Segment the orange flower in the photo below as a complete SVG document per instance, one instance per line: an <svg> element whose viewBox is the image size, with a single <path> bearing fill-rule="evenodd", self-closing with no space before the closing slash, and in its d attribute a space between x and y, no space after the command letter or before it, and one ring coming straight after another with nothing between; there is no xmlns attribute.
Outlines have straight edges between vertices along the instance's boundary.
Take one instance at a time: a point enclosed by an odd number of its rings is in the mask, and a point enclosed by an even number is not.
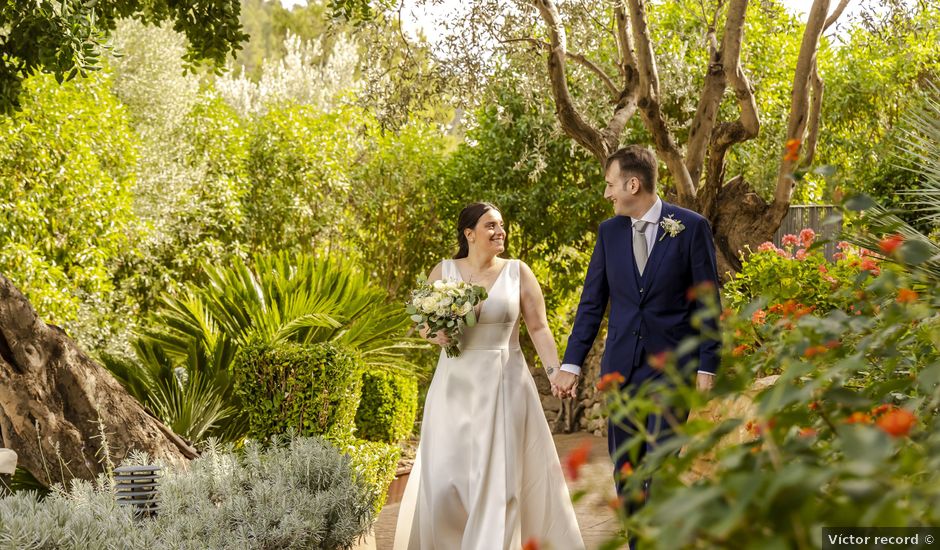
<svg viewBox="0 0 940 550"><path fill-rule="evenodd" d="M665 351L654 354L648 358L648 362L650 366L656 370L660 371L664 370L670 358L670 354Z"/></svg>
<svg viewBox="0 0 940 550"><path fill-rule="evenodd" d="M917 301L918 297L917 292L906 288L902 288L898 290L897 303L912 303Z"/></svg>
<svg viewBox="0 0 940 550"><path fill-rule="evenodd" d="M624 501L620 496L611 498L608 502L608 506L613 510L618 511L622 509Z"/></svg>
<svg viewBox="0 0 940 550"><path fill-rule="evenodd" d="M615 388L619 389L620 385L625 382L624 376L618 372L612 372L602 376L596 385L596 390L603 392Z"/></svg>
<svg viewBox="0 0 940 550"><path fill-rule="evenodd" d="M799 239L796 235L792 234L787 234L782 237L781 242L782 246L794 246L799 243Z"/></svg>
<svg viewBox="0 0 940 550"><path fill-rule="evenodd" d="M817 430L807 427L803 427L799 432L799 436L805 438L809 438L814 437L818 434Z"/></svg>
<svg viewBox="0 0 940 550"><path fill-rule="evenodd" d="M824 353L829 349L826 346L818 345L816 346L810 346L805 350L803 355L807 358L811 358Z"/></svg>
<svg viewBox="0 0 940 550"><path fill-rule="evenodd" d="M899 234L893 234L880 240L879 245L880 250L887 255L893 254L895 251L905 240L903 236Z"/></svg>
<svg viewBox="0 0 940 550"><path fill-rule="evenodd" d="M742 344L732 349L732 355L735 357L740 357L744 355L751 347L746 344Z"/></svg>
<svg viewBox="0 0 940 550"><path fill-rule="evenodd" d="M733 315L734 311L729 308L724 308L720 316L719 321L724 321Z"/></svg>
<svg viewBox="0 0 940 550"><path fill-rule="evenodd" d="M759 309L753 313L752 318L752 323L756 325L765 325L767 313L763 309Z"/></svg>
<svg viewBox="0 0 940 550"><path fill-rule="evenodd" d="M826 342L825 347L829 349L835 349L841 346L841 341L836 339L834 339Z"/></svg>
<svg viewBox="0 0 940 550"><path fill-rule="evenodd" d="M590 454L591 446L591 442L586 442L569 453L565 459L564 462L565 469L568 477L573 481L578 479L580 470L586 463Z"/></svg>
<svg viewBox="0 0 940 550"><path fill-rule="evenodd" d="M916 422L916 418L911 412L904 409L895 409L887 412L877 420L877 426L890 435L894 437L906 436L910 431Z"/></svg>
<svg viewBox="0 0 940 550"><path fill-rule="evenodd" d="M538 539L534 537L529 539L525 542L523 546L523 550L539 550L540 546Z"/></svg>
<svg viewBox="0 0 940 550"><path fill-rule="evenodd" d="M820 407L819 403L816 401L812 401L814 402L809 403L808 407L809 409L814 411L819 409Z"/></svg>
<svg viewBox="0 0 940 550"><path fill-rule="evenodd" d="M623 477L627 477L633 474L634 470L632 466L629 462L625 462L620 469L620 475Z"/></svg>
<svg viewBox="0 0 940 550"><path fill-rule="evenodd" d="M886 404L882 404L872 408L871 414L877 417L889 411L896 409L895 405Z"/></svg>
<svg viewBox="0 0 940 550"><path fill-rule="evenodd" d="M784 156L784 161L795 161L799 159L799 152L801 144L801 139L791 139L786 142L785 146L786 152Z"/></svg>
<svg viewBox="0 0 940 550"><path fill-rule="evenodd" d="M871 416L867 413L857 411L852 413L845 421L845 423L850 424L870 424L872 420Z"/></svg>

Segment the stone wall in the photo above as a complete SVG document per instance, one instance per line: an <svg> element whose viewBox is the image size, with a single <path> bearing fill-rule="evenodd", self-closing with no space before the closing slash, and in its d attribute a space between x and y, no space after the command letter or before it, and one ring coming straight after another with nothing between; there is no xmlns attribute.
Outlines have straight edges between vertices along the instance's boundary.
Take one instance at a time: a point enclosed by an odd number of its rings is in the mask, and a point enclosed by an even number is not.
<svg viewBox="0 0 940 550"><path fill-rule="evenodd" d="M578 431L586 431L598 436L606 436L606 417L602 415L602 406L595 385L599 379L600 363L604 350L606 335L606 322L598 335L593 348L582 367L582 373L577 398L561 400L551 395L550 384L543 368L530 368L538 389L545 414L553 433L568 433ZM530 365L535 364L533 360Z"/></svg>

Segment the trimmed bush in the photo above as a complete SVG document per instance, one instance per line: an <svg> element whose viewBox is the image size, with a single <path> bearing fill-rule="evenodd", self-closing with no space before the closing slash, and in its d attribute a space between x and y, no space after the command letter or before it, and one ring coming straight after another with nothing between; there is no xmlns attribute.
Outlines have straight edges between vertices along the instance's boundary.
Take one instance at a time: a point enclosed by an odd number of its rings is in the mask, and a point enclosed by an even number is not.
<svg viewBox="0 0 940 550"><path fill-rule="evenodd" d="M241 351L236 370L236 392L244 404L249 420L249 437L265 442L273 436L292 431L301 436L320 435L344 441L353 433L361 389L362 378L349 351L330 344L319 344L306 346L290 343L281 343L276 346L248 345Z"/></svg>
<svg viewBox="0 0 940 550"><path fill-rule="evenodd" d="M396 443L410 434L413 427L417 410L418 394L418 385L415 377L379 372L368 372L363 375L362 393L355 421L358 437L368 440Z"/></svg>
<svg viewBox="0 0 940 550"><path fill-rule="evenodd" d="M41 502L33 492L18 493L0 500L0 546L7 548L37 549L41 548L78 549L92 548L163 549L220 549L319 548L332 550L351 547L370 527L373 517L372 489L362 481L366 476L354 473L359 466L320 438L296 438L284 444L276 437L266 451L250 441L239 454L210 448L185 471L168 471L160 484L161 511L153 521L135 521L129 510L115 505L115 493L103 476L97 488L82 480L74 483L70 492L56 490ZM136 456L134 463L150 462L146 457Z"/></svg>
<svg viewBox="0 0 940 550"><path fill-rule="evenodd" d="M396 445L350 438L346 444L336 443L338 450L349 456L356 479L359 483L369 488L369 496L373 505L373 515L377 518L386 501L388 489L395 476L399 459L401 455L401 449Z"/></svg>

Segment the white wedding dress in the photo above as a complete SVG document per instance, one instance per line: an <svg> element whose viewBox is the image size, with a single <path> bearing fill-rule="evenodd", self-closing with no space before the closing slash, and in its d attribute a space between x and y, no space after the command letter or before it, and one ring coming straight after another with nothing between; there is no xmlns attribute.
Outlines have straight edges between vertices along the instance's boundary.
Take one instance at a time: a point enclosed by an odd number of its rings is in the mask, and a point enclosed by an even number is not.
<svg viewBox="0 0 940 550"><path fill-rule="evenodd" d="M520 261L511 259L504 267L482 305L477 326L466 328L460 338L461 356L449 359L442 351L426 400L417 457L400 505L394 550L518 550L527 541L535 537L544 547L567 550L584 549L584 545L554 443L532 378L519 345L520 291ZM461 280L460 274L453 260L443 261L443 279Z"/></svg>

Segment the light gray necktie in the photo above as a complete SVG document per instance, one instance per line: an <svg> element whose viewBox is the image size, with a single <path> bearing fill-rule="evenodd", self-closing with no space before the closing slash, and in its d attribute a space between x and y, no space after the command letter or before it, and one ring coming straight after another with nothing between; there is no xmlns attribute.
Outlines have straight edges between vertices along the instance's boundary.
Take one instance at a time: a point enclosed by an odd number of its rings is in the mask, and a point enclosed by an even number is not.
<svg viewBox="0 0 940 550"><path fill-rule="evenodd" d="M648 249L645 231L650 222L639 220L633 223L634 232L633 237L633 250L634 256L639 273L642 277L648 258Z"/></svg>

